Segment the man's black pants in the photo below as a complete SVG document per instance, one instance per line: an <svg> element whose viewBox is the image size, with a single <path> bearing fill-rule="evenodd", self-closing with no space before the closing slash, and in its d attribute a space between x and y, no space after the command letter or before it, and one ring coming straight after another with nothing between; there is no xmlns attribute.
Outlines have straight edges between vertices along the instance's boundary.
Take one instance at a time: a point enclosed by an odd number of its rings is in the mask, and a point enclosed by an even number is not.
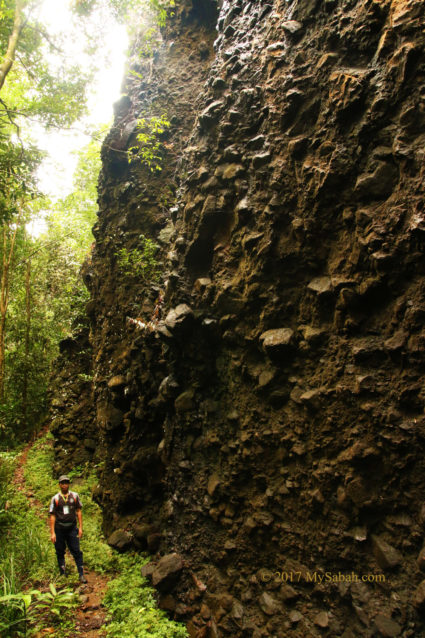
<svg viewBox="0 0 425 638"><path fill-rule="evenodd" d="M80 545L77 525L70 528L62 528L55 524L55 531L56 537L55 548L60 571L63 572L65 568L65 551L67 546L75 561L80 576L83 572L83 555L80 549Z"/></svg>

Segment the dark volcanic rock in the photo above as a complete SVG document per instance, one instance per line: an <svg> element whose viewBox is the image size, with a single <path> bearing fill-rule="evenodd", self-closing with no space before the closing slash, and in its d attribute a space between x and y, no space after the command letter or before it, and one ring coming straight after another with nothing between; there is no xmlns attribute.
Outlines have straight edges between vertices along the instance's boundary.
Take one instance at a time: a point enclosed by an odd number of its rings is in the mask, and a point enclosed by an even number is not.
<svg viewBox="0 0 425 638"><path fill-rule="evenodd" d="M280 351L287 349L291 346L294 340L294 334L293 330L286 328L277 329L269 330L260 335L260 341L264 349L268 352L272 352L276 350Z"/></svg>
<svg viewBox="0 0 425 638"><path fill-rule="evenodd" d="M84 278L90 290L90 328L63 343L52 403L57 468L64 471L89 459L101 467L96 497L103 507L105 536L116 530L132 529L135 547L165 556L155 567L161 605L187 624L191 636L316 636L424 635L425 592L417 562L423 539L425 479L425 434L423 372L425 365L425 221L423 188L425 52L423 0L349 0L247 1L180 0L162 32L163 43L151 60L142 59L136 46L131 57L141 74L127 77L113 127L103 147L96 242ZM162 171L152 172L140 162L128 163L125 150L134 143L135 120L166 114L172 125L160 138ZM151 276L128 276L117 266L116 251L140 249L140 234L157 244Z"/></svg>
<svg viewBox="0 0 425 638"><path fill-rule="evenodd" d="M413 599L413 603L423 614L425 611L425 580L423 580L418 586L415 591L414 594Z"/></svg>
<svg viewBox="0 0 425 638"><path fill-rule="evenodd" d="M387 638L394 638L400 635L402 629L400 625L396 622L387 616L383 614L378 614L374 620L375 624L380 636L383 636Z"/></svg>
<svg viewBox="0 0 425 638"><path fill-rule="evenodd" d="M183 562L181 557L178 554L174 553L162 557L152 573L152 584L163 591L169 589L173 586L180 575L183 568Z"/></svg>
<svg viewBox="0 0 425 638"><path fill-rule="evenodd" d="M116 549L120 551L124 551L130 548L132 544L132 538L130 534L124 530L120 529L116 529L107 539L109 545Z"/></svg>
<svg viewBox="0 0 425 638"><path fill-rule="evenodd" d="M377 536L372 535L371 540L372 538L373 549L376 559L379 565L383 569L389 569L393 568L402 563L402 557L400 553L393 547Z"/></svg>

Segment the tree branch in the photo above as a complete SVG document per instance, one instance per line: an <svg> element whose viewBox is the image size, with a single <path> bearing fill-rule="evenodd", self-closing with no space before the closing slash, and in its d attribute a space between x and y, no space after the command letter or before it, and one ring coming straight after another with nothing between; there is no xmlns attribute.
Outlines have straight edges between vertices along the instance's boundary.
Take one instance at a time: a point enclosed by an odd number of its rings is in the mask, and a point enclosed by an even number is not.
<svg viewBox="0 0 425 638"><path fill-rule="evenodd" d="M27 74L32 80L36 80L36 77L34 73L28 68L26 64L23 60L21 56L17 53L16 52L16 57L17 57L19 62L25 70Z"/></svg>
<svg viewBox="0 0 425 638"><path fill-rule="evenodd" d="M9 109L6 103L0 98L0 104L3 106L8 119L11 124L16 127L17 131L17 135L19 140L22 146L22 141L20 137L20 128L13 118L12 115L16 115L13 111L9 110Z"/></svg>
<svg viewBox="0 0 425 638"><path fill-rule="evenodd" d="M35 31L41 35L48 43L53 50L63 55L64 51L55 44L50 36L40 25L36 24L32 25L33 24L28 24L27 27Z"/></svg>

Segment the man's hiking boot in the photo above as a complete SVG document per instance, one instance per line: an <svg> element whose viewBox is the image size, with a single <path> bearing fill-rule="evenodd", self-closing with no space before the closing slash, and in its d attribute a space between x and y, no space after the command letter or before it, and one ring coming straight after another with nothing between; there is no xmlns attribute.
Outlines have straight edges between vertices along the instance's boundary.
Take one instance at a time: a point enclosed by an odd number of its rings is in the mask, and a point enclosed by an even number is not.
<svg viewBox="0 0 425 638"><path fill-rule="evenodd" d="M80 582L86 584L88 582L85 576L83 575L85 574L80 574L79 578Z"/></svg>

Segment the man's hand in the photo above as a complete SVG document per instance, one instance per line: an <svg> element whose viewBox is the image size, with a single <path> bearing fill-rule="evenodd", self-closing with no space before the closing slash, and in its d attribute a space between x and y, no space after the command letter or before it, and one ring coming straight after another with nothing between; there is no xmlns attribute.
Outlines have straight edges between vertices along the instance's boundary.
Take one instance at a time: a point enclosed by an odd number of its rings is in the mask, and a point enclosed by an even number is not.
<svg viewBox="0 0 425 638"><path fill-rule="evenodd" d="M79 508L76 513L77 514L78 522L78 529L79 527L78 534L79 538L81 538L83 534L82 514L81 508Z"/></svg>
<svg viewBox="0 0 425 638"><path fill-rule="evenodd" d="M50 520L49 524L50 524L51 540L54 544L56 541L55 526L56 518L54 514L52 512L50 515Z"/></svg>

